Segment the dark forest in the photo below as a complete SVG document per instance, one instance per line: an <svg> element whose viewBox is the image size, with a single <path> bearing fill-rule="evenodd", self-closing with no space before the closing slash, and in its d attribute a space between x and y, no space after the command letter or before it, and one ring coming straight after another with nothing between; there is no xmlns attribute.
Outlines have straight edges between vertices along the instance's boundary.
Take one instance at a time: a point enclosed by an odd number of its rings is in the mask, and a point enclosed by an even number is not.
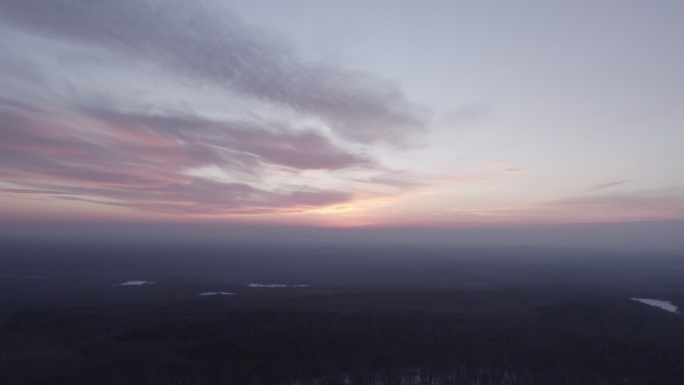
<svg viewBox="0 0 684 385"><path fill-rule="evenodd" d="M684 377L684 320L679 315L629 299L633 297L657 298L684 304L684 266L679 255L665 252L648 254L531 248L451 248L417 249L393 247L306 247L107 245L36 245L5 242L0 260L0 384L453 384L458 385L547 384L681 384ZM148 280L154 284L119 285L133 279ZM231 295L197 295L221 291Z"/></svg>

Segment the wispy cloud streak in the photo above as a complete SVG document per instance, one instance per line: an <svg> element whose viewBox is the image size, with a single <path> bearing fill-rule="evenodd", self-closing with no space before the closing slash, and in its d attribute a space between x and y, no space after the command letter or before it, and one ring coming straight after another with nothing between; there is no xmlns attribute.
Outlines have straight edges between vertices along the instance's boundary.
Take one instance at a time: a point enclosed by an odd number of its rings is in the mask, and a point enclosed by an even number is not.
<svg viewBox="0 0 684 385"><path fill-rule="evenodd" d="M604 183L593 186L588 189L589 191L593 191L605 189L625 184L626 183L630 181L628 180L618 180L620 181L616 181L608 182Z"/></svg>
<svg viewBox="0 0 684 385"><path fill-rule="evenodd" d="M47 2L39 0L27 0L19 2L4 0L0 5L4 19L35 31L70 39L102 45L121 52L144 57L182 76L222 86L245 96L273 103L324 119L334 131L348 139L365 142L403 143L408 135L422 127L422 115L418 107L409 103L393 84L371 75L322 64L312 64L301 60L287 44L249 25L206 1L181 2L183 1L161 2L149 0L124 0L113 2L95 2L83 0L58 0Z"/></svg>

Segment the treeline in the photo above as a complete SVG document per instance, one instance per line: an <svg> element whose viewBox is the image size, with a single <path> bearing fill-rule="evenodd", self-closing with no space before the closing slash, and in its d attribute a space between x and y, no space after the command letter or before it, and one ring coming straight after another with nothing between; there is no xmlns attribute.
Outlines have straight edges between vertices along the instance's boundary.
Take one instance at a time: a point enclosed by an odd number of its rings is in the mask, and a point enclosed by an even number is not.
<svg viewBox="0 0 684 385"><path fill-rule="evenodd" d="M490 315L411 313L377 313L361 312L346 314L316 311L230 310L210 302L198 304L108 306L19 312L5 316L0 331L0 384L134 385L139 384L352 385L438 385L543 385L684 384L684 323L681 318L666 313L633 311L626 305L606 306L597 304L574 302L539 307L529 315L512 316L494 312Z"/></svg>

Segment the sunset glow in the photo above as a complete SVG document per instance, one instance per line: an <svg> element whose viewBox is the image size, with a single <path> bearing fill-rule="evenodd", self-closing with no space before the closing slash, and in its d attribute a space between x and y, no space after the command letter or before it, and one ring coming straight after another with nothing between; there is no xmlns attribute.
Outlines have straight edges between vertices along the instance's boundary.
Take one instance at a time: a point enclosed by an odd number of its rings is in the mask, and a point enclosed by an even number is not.
<svg viewBox="0 0 684 385"><path fill-rule="evenodd" d="M429 6L411 2L332 3L323 8L310 2L172 1L158 8L153 1L84 2L73 0L0 1L0 221L8 229L16 222L72 221L87 222L246 224L322 227L460 227L684 221L684 90L679 81L684 55L678 37L684 34L679 3L659 2L644 9L636 2L604 1L585 13L583 4L498 3L497 8L478 3L436 2Z"/></svg>

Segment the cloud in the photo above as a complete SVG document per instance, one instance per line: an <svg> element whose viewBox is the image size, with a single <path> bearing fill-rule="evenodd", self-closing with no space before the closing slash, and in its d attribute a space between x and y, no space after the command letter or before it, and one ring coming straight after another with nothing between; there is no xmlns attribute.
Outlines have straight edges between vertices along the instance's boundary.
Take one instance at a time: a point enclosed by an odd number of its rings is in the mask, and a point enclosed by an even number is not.
<svg viewBox="0 0 684 385"><path fill-rule="evenodd" d="M44 190L22 189L21 189L0 188L0 193L5 192L5 193L18 194L36 194L45 195L47 194L54 195L69 194L66 192L60 191Z"/></svg>
<svg viewBox="0 0 684 385"><path fill-rule="evenodd" d="M512 167L508 167L503 169L504 172L511 173L524 172L528 170L524 168L522 168Z"/></svg>
<svg viewBox="0 0 684 385"><path fill-rule="evenodd" d="M169 213L222 213L269 208L303 208L339 203L352 199L352 193L304 187L299 189L281 188L277 191L267 191L242 183L220 183L190 176L186 172L187 168L215 162L229 170L249 166L235 164L241 162L240 154L252 158L255 173L268 162L295 168L342 168L354 165L370 165L367 159L349 154L313 133L295 134L288 132L271 133L255 128L248 130L190 118L105 114L107 118L90 128L87 136L76 134L76 130L65 123L49 122L35 116L26 116L19 110L0 109L0 173L4 180L32 188L7 188L0 191L19 194L59 194L58 199L80 200ZM301 154L304 145L312 145L312 152ZM79 198L60 196L65 194L83 196ZM221 152L233 152L235 156L226 156Z"/></svg>
<svg viewBox="0 0 684 385"><path fill-rule="evenodd" d="M616 181L608 182L596 185L589 188L588 191L594 191L608 188L624 184L630 181L628 180L618 180L620 181Z"/></svg>
<svg viewBox="0 0 684 385"><path fill-rule="evenodd" d="M274 36L248 25L210 1L180 1L160 2L152 0L124 0L112 2L95 2L84 0L56 0L48 2L37 0L13 1L5 0L0 3L0 17L18 26L53 37L95 44L139 58L145 58L183 77L221 87L246 97L269 103L322 119L335 133L349 140L360 142L378 142L401 145L406 143L408 136L421 130L425 115L420 107L411 104L394 84L378 77L329 65L309 63L299 58L294 50Z"/></svg>
<svg viewBox="0 0 684 385"><path fill-rule="evenodd" d="M379 183L394 184L397 190L414 188L413 184L381 178L388 169L374 152L378 147L403 148L424 130L425 111L408 100L394 83L374 75L326 64L308 62L278 37L246 23L211 0L194 2L145 0L105 2L79 0L21 1L0 0L0 33L7 32L6 50L0 53L0 177L3 194L42 195L51 199L85 202L169 214L255 214L303 212L313 208L350 202L366 191L351 182L350 174Z"/></svg>
<svg viewBox="0 0 684 385"><path fill-rule="evenodd" d="M681 214L684 210L684 195L680 188L658 190L648 190L628 193L574 196L562 199L546 200L523 204L465 209L447 209L448 212L470 215L488 219L493 223L526 223L530 224L569 223L606 223L672 220L681 220Z"/></svg>
<svg viewBox="0 0 684 385"><path fill-rule="evenodd" d="M518 173L527 172L528 170L529 169L514 166L508 163L504 162L487 162L485 165L489 167L496 168L500 170L500 172L509 173Z"/></svg>
<svg viewBox="0 0 684 385"><path fill-rule="evenodd" d="M679 191L667 191L648 191L620 194L606 194L594 196L583 196L537 203L536 207L543 210L559 210L563 211L570 210L577 215L594 216L603 216L607 218L631 218L641 220L670 218L674 219L679 218L684 208L684 195Z"/></svg>
<svg viewBox="0 0 684 385"><path fill-rule="evenodd" d="M105 110L91 110L86 112L91 116L108 123L117 131L130 130L136 143L150 139L171 140L175 142L190 143L202 147L205 154L215 154L206 160L219 162L222 157L254 162L265 162L300 169L323 169L334 170L357 166L370 166L374 163L366 156L353 153L333 144L330 139L311 130L301 131L288 127L286 123L266 122L263 127L242 121L225 122L208 120L195 117L164 115L148 115L124 113ZM230 151L230 156L226 156L226 151Z"/></svg>
<svg viewBox="0 0 684 385"><path fill-rule="evenodd" d="M144 211L172 214L208 214L212 215L237 214L297 213L310 208L346 202L351 199L350 193L311 189L307 191L286 191L274 192L261 190L243 183L222 183L198 179L194 179L189 183L169 185L149 191L144 189L134 189L120 190L95 187L90 188L76 187L65 187L77 195L96 196L104 199L95 199L79 197L60 197L61 199L78 200L116 206L121 206Z"/></svg>
<svg viewBox="0 0 684 385"><path fill-rule="evenodd" d="M416 189L436 184L435 183L434 178L430 178L416 175L414 175L406 171L391 171L371 176L365 179L357 179L357 181L370 184L382 185L387 186L404 189Z"/></svg>

